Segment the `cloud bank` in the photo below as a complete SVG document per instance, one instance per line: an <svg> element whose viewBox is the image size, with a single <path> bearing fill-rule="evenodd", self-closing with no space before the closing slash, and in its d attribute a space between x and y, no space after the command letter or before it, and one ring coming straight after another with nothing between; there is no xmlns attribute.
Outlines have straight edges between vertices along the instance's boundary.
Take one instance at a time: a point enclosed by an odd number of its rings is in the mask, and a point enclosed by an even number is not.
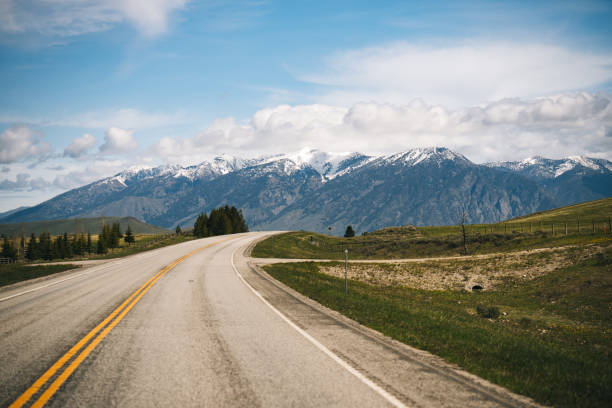
<svg viewBox="0 0 612 408"><path fill-rule="evenodd" d="M571 49L560 45L513 43L489 43L485 41L474 41L444 46L421 46L402 42L336 53L327 58L323 68L318 72L297 75L301 80L323 86L322 94L317 96L317 101L337 105L348 106L357 102L370 101L404 104L417 97L432 103L452 108L483 103L509 97L531 97L590 88L612 80L612 55L604 52L597 53Z"/></svg>
<svg viewBox="0 0 612 408"><path fill-rule="evenodd" d="M247 123L239 123L233 118L218 119L202 132L192 138L182 139L166 137L155 144L149 152L167 161L182 164L193 163L222 152L232 153L247 156L294 151L308 146L330 151L360 151L364 153L377 154L401 151L412 147L438 145L457 150L476 162L519 159L534 155L541 155L553 158L577 154L612 159L612 96L605 93L580 92L533 99L506 98L483 105L450 110L416 99L405 105L381 104L373 102L357 103L348 108L319 104L291 106L285 105L259 110Z"/></svg>

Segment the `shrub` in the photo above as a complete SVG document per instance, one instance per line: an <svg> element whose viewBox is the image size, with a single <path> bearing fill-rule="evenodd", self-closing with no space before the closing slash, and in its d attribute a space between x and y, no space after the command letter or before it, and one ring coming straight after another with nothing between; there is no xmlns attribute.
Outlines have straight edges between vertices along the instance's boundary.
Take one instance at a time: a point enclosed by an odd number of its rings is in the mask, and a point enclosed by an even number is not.
<svg viewBox="0 0 612 408"><path fill-rule="evenodd" d="M478 315L484 318L488 318L495 319L499 317L500 316L500 312L498 307L492 306L486 306L479 304L476 308Z"/></svg>

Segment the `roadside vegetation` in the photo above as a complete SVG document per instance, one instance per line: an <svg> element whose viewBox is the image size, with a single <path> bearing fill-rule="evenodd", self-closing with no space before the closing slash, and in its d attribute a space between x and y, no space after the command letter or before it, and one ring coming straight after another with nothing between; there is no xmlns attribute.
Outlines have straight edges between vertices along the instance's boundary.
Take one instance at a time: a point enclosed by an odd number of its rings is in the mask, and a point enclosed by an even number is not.
<svg viewBox="0 0 612 408"><path fill-rule="evenodd" d="M198 237L204 237L221 235L237 233L248 232L248 227L241 211L234 206L230 207L226 205L226 206L213 209L209 216L205 213L200 214L196 220L194 225L193 234Z"/></svg>
<svg viewBox="0 0 612 408"><path fill-rule="evenodd" d="M138 221L137 229L151 228L155 231L162 231L164 234L135 234L129 222L124 231L121 222L132 218L106 217L118 221L107 225L102 218L88 219L93 223L101 222L99 234L79 233L70 234L65 232L54 236L47 232L42 232L38 235L32 232L29 237L11 238L3 237L0 252L0 281L5 285L77 267L73 265L40 265L41 263L54 262L59 260L63 262L117 258L180 243L202 237L249 231L241 211L233 207L225 206L212 210L209 217L204 213L197 219L193 231L183 232L178 224L173 233ZM66 225L65 219L52 225L56 227ZM43 223L29 223L39 227ZM81 220L73 220L78 224Z"/></svg>
<svg viewBox="0 0 612 408"><path fill-rule="evenodd" d="M349 259L393 259L464 256L463 238L460 227L450 227L393 227L352 238L341 238L310 232L298 231L273 236L256 245L252 253L253 257L272 258L317 259L344 259L344 248L349 250ZM597 244L612 241L612 234L599 231L595 233L588 232L561 234L556 234L546 231L522 232L509 229L505 233L502 226L484 226L494 231L485 233L483 226L466 225L468 255L475 255L577 245Z"/></svg>
<svg viewBox="0 0 612 408"><path fill-rule="evenodd" d="M455 290L427 290L389 282L349 281L349 295L345 296L343 279L321 271L329 268L340 267L342 263L300 263L267 265L264 269L277 279L314 300L386 335L415 347L429 351L457 364L468 371L543 403L561 407L605 407L612 399L612 280L612 248L608 246L598 251L566 254L569 258L564 266L529 279L510 275L500 281L490 290L479 291ZM448 271L439 271L443 277Z"/></svg>
<svg viewBox="0 0 612 408"><path fill-rule="evenodd" d="M544 404L562 407L608 407L612 398L612 242L610 223L612 198L553 210L495 224L465 225L467 256L464 245L462 226L415 227L411 226L392 227L354 237L337 237L301 231L273 236L257 244L252 253L254 257L309 259L329 259L329 262L309 262L266 265L264 269L275 278L312 299L394 339L438 355L470 372ZM344 249L349 250L349 292L344 294Z"/></svg>
<svg viewBox="0 0 612 408"><path fill-rule="evenodd" d="M336 237L323 234L301 231L277 235L264 240L255 247L252 253L254 257L309 259L344 259L344 249L348 249L350 259L390 259L417 258L465 255L462 225L418 227L410 226L391 227L353 237ZM568 246L596 244L612 241L611 221L612 211L612 198L552 210L501 223L465 225L467 255L474 255Z"/></svg>
<svg viewBox="0 0 612 408"><path fill-rule="evenodd" d="M66 264L56 265L38 265L38 266L19 264L0 264L0 287L26 280L45 276L80 267L77 265Z"/></svg>

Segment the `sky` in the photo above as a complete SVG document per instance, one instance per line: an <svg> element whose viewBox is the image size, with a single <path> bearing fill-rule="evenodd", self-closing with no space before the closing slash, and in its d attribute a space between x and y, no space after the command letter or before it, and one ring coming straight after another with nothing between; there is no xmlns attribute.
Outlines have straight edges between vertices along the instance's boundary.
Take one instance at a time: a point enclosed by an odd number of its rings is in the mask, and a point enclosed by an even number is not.
<svg viewBox="0 0 612 408"><path fill-rule="evenodd" d="M553 158L581 155L612 160L612 23L612 1L321 1L55 0L0 0L0 211L34 205L63 192L117 173L131 166L172 164L191 165L224 153L247 158L311 148L332 152L358 151L367 154L388 154L425 146L446 146L479 163L503 160L519 160L536 155Z"/></svg>

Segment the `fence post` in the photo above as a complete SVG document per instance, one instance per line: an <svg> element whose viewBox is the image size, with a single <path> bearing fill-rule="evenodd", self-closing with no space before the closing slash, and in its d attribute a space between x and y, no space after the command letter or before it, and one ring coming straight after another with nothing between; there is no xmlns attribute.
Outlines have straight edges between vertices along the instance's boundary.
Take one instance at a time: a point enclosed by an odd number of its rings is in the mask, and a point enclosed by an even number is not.
<svg viewBox="0 0 612 408"><path fill-rule="evenodd" d="M555 223L551 223L552 233L553 237L555 235L554 224Z"/></svg>
<svg viewBox="0 0 612 408"><path fill-rule="evenodd" d="M568 233L567 228L567 221L565 224L565 235L569 234Z"/></svg>

